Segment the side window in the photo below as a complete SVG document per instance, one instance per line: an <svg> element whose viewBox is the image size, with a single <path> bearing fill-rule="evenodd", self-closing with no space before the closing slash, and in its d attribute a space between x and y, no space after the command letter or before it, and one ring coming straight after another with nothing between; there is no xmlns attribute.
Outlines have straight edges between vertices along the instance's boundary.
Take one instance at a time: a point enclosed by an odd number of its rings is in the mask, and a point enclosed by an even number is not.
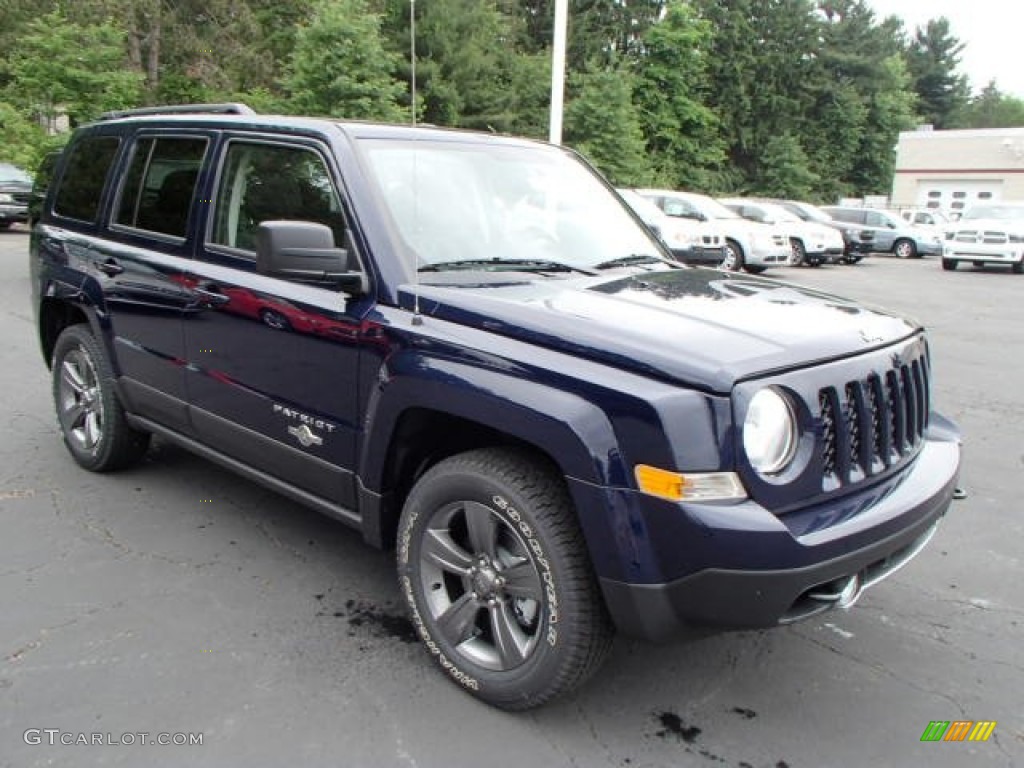
<svg viewBox="0 0 1024 768"><path fill-rule="evenodd" d="M199 172L206 152L207 142L205 138L159 138L141 138L134 147L132 158L120 195L114 222L119 225L181 237L185 237Z"/></svg>
<svg viewBox="0 0 1024 768"><path fill-rule="evenodd" d="M78 142L72 147L63 173L54 204L54 212L61 216L91 222L96 220L105 183L118 150L120 139L116 137L89 137Z"/></svg>
<svg viewBox="0 0 1024 768"><path fill-rule="evenodd" d="M865 215L865 224L870 226L881 227L887 227L889 224L878 212L868 211Z"/></svg>
<svg viewBox="0 0 1024 768"><path fill-rule="evenodd" d="M257 228L261 222L271 220L296 220L322 223L332 228L337 245L343 242L345 223L339 199L323 159L317 152L303 147L236 141L229 145L223 162L216 200L211 243L249 251L255 250Z"/></svg>

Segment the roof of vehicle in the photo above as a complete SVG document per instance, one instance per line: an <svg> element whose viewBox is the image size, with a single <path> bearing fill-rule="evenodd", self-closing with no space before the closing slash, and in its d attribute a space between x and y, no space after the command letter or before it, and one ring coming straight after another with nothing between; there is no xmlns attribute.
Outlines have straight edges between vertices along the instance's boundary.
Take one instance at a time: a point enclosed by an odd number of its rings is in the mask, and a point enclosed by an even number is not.
<svg viewBox="0 0 1024 768"><path fill-rule="evenodd" d="M316 117L306 116L261 114L250 111L229 112L218 109L203 110L201 105L173 105L165 108L146 108L109 113L90 126L146 125L163 126L174 125L185 126L266 128L275 130L286 129L308 132L324 132L331 129L339 130L353 138L366 139L422 140L494 143L525 146L548 144L542 141L487 132L425 125L405 125L341 119L325 116ZM211 105L217 109L223 105Z"/></svg>

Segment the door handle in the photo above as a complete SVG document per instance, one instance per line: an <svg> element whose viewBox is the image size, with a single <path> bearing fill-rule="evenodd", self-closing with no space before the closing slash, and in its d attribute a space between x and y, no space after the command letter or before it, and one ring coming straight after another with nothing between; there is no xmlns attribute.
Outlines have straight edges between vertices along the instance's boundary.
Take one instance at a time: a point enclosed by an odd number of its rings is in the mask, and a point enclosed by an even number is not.
<svg viewBox="0 0 1024 768"><path fill-rule="evenodd" d="M230 297L222 293L214 286L208 286L204 287L196 286L193 290L195 294L199 297L202 303L212 306L220 306L226 304L230 301Z"/></svg>
<svg viewBox="0 0 1024 768"><path fill-rule="evenodd" d="M95 267L101 272L108 276L112 277L124 272L125 268L118 263L112 258L107 258L106 260L94 262Z"/></svg>

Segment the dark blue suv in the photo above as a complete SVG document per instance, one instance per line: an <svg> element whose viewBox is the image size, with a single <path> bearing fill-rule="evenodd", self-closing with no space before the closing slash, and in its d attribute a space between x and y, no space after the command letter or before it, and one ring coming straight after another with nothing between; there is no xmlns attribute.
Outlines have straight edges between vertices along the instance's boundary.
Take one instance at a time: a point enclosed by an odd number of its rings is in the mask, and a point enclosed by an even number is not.
<svg viewBox="0 0 1024 768"><path fill-rule="evenodd" d="M662 639L689 625L765 628L852 604L863 590L912 558L931 537L953 494L961 454L957 430L930 408L931 363L924 331L910 321L786 283L678 265L601 177L570 151L538 142L444 130L257 115L241 105L199 105L118 113L77 131L59 159L31 240L34 309L61 430L72 457L86 469L107 472L140 459L155 434L352 525L372 544L397 549L398 579L413 622L431 656L456 683L491 704L514 710L535 706L576 686L598 667L615 632Z"/></svg>

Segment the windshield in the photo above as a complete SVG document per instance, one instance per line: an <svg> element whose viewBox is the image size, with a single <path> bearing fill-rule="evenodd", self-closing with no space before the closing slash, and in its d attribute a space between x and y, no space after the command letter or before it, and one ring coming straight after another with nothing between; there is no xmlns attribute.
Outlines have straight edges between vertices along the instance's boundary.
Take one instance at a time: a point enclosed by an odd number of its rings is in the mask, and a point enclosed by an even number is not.
<svg viewBox="0 0 1024 768"><path fill-rule="evenodd" d="M976 206L970 209L962 216L962 220L993 219L1013 220L1020 219L1024 219L1024 206L1002 205L984 205L982 206Z"/></svg>
<svg viewBox="0 0 1024 768"><path fill-rule="evenodd" d="M494 265L531 262L585 269L638 256L662 259L660 247L607 187L584 165L563 150L545 145L501 145L484 142L363 140L370 175L401 240L416 261L416 269L453 269L462 264L482 268Z"/></svg>
<svg viewBox="0 0 1024 768"><path fill-rule="evenodd" d="M762 204L763 209L768 218L775 222L800 222L800 218L780 205L770 204Z"/></svg>
<svg viewBox="0 0 1024 768"><path fill-rule="evenodd" d="M708 219L739 219L743 218L717 201L711 198L701 195L690 195L685 198Z"/></svg>
<svg viewBox="0 0 1024 768"><path fill-rule="evenodd" d="M788 209L805 220L811 220L823 223L831 223L835 221L829 214L810 204L793 204Z"/></svg>
<svg viewBox="0 0 1024 768"><path fill-rule="evenodd" d="M31 183L32 179L30 175L21 169L11 165L4 164L0 164L0 182L16 182Z"/></svg>
<svg viewBox="0 0 1024 768"><path fill-rule="evenodd" d="M656 204L632 190L628 189L617 189L619 193L625 201L641 219L648 223L657 222L664 218L665 214Z"/></svg>

